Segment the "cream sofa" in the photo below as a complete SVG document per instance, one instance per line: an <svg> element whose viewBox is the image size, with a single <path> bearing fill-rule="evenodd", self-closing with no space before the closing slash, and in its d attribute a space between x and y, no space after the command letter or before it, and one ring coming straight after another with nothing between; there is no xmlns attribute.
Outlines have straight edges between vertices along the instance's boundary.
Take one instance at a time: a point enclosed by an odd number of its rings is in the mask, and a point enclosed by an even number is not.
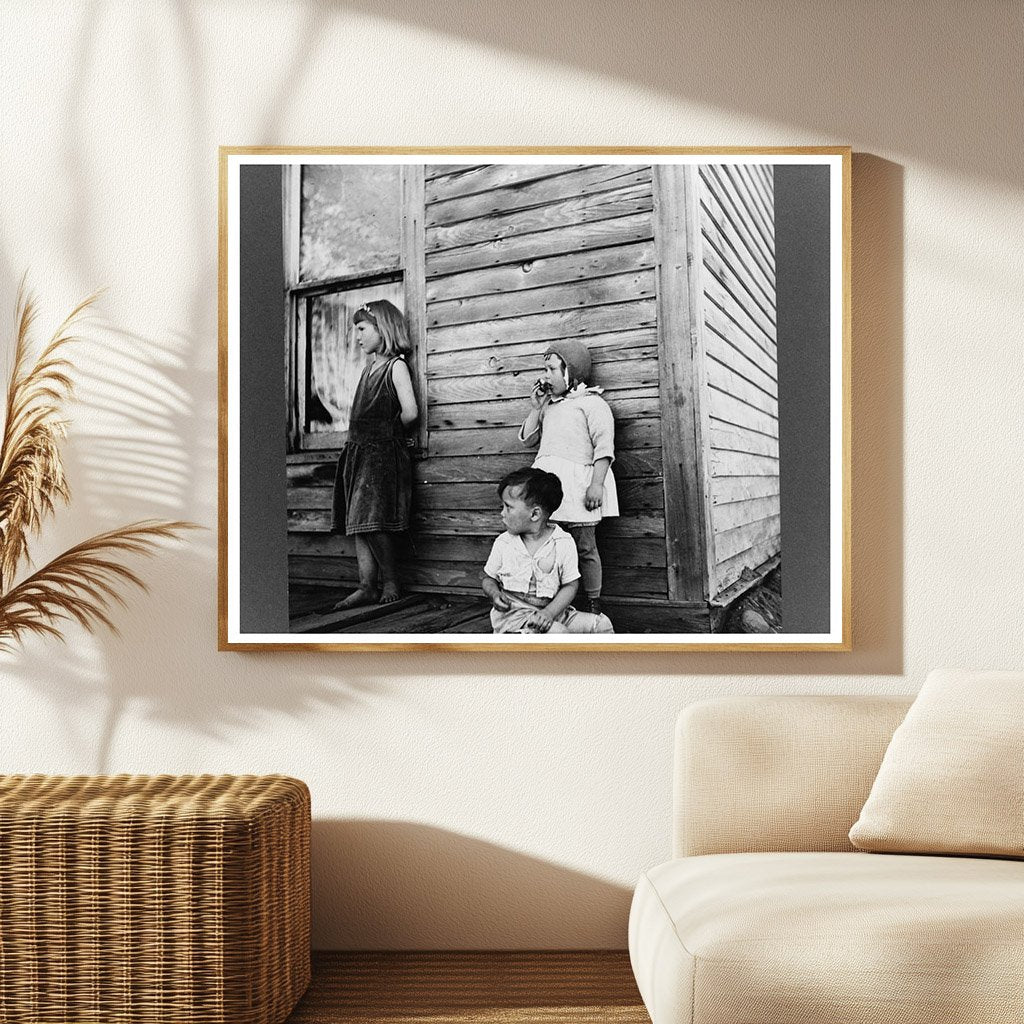
<svg viewBox="0 0 1024 1024"><path fill-rule="evenodd" d="M890 739L911 704L907 698L785 696L723 699L692 705L679 717L676 741L674 859L647 872L637 886L630 918L629 949L636 980L653 1024L1011 1024L1024 1021L1024 860L866 853L855 850L847 836L866 799ZM1008 763L1005 771L1020 775L1021 763Z"/></svg>

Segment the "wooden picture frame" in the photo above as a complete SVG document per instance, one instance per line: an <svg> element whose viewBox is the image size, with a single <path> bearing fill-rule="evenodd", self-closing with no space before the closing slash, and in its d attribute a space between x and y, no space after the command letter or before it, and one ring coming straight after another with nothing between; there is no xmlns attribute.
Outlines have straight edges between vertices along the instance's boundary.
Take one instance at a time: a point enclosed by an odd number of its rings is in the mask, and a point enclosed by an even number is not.
<svg viewBox="0 0 1024 1024"><path fill-rule="evenodd" d="M850 651L850 151L848 147L652 149L319 149L223 147L220 154L220 436L219 643L221 649L363 650L452 649ZM509 470L532 462L516 438L547 344L568 338L584 342L616 425L614 463L621 515L603 520L596 533L604 567L602 602L617 632L495 634L479 581L490 547L503 528L495 483ZM334 474L360 364L351 334L353 310L385 297L403 311L414 350L406 361L421 414L407 435L414 455L412 524L399 549L400 602L335 611L332 604L358 583L354 539L336 531L332 508Z"/></svg>

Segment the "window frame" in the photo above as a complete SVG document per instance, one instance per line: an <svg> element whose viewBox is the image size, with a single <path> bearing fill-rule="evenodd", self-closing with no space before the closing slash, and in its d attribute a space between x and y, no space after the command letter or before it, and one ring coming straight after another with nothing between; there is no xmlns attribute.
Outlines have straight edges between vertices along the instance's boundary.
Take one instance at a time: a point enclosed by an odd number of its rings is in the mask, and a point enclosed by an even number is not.
<svg viewBox="0 0 1024 1024"><path fill-rule="evenodd" d="M305 432L305 404L309 389L308 355L310 342L307 304L312 297L401 281L404 298L404 309L413 350L408 359L420 413L414 435L418 448L427 449L426 407L427 399L425 365L426 360L425 255L424 211L425 169L423 164L400 164L401 237L397 259L367 272L313 280L300 280L300 259L303 163L283 167L282 183L284 251L287 375L287 454L294 455L312 451L338 450L347 442L347 431Z"/></svg>

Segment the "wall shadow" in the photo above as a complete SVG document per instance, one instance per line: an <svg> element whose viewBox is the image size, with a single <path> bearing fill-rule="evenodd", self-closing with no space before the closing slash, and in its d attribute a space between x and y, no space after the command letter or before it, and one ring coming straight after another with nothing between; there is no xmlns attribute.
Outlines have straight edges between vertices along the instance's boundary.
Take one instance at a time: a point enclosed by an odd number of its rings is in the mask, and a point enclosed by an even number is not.
<svg viewBox="0 0 1024 1024"><path fill-rule="evenodd" d="M631 890L487 842L414 822L367 820L313 820L312 863L314 893L313 946L318 949L571 949L580 947L580 920L585 919L587 932L595 936L593 948L624 949L627 945L627 925Z"/></svg>
<svg viewBox="0 0 1024 1024"><path fill-rule="evenodd" d="M652 134L649 126L637 125L638 136L613 141L649 145L850 143L875 152L887 152L971 176L1019 185L1024 173L1018 134L997 127L1018 123L1023 81L1008 79L1007 69L1017 67L1024 38L1024 20L1018 4L990 2L973 4L919 3L882 7L864 0L842 4L717 4L678 0L626 8L612 0L549 3L544 0L524 0L514 8L468 0L411 4L396 0L334 0L334 9L401 24L556 66L570 66L603 79L611 78L689 104L737 114L759 126L745 129L742 138L706 138L684 128L667 138ZM518 139L518 144L568 145L569 136ZM589 102L584 84L577 88L580 106ZM606 146L614 140L598 138L587 142ZM487 140L458 138L468 146Z"/></svg>

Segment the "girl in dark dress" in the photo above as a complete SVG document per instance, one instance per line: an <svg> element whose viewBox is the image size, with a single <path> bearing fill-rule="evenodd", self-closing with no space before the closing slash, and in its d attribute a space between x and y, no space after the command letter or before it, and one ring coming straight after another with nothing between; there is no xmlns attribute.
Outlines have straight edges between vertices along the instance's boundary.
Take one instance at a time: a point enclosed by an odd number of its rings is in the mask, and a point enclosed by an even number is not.
<svg viewBox="0 0 1024 1024"><path fill-rule="evenodd" d="M400 597L393 534L408 530L412 487L411 458L404 431L419 415L406 357L412 348L403 314L388 300L374 300L359 308L353 316L356 342L370 358L358 383L352 402L347 443L339 458L333 498L335 531L355 537L360 587L335 607L348 608L378 602L391 603Z"/></svg>

